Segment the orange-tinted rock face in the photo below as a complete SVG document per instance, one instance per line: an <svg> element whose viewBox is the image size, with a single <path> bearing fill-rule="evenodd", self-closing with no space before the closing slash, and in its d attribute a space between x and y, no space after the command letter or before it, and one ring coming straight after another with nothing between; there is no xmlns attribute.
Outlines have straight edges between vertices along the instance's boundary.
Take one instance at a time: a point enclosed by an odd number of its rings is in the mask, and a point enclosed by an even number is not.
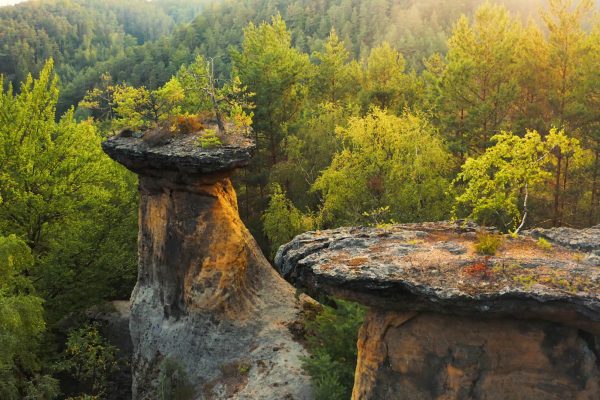
<svg viewBox="0 0 600 400"><path fill-rule="evenodd" d="M139 181L142 195L140 208L141 218L140 259L146 267L139 279L149 284L160 283L166 316L177 315L191 309L210 311L232 311L234 318L244 317L240 313L247 307L253 307L248 301L255 291L257 282L253 279L257 273L256 249L253 240L239 218L235 193L229 178L217 178L214 182L206 181L187 186L184 191L168 182L142 177Z"/></svg>
<svg viewBox="0 0 600 400"><path fill-rule="evenodd" d="M396 312L371 311L361 329L358 344L359 355L353 399L457 399L524 399L531 400L600 399L600 361L593 336L578 330L549 322L506 319L487 319L426 313L421 314Z"/></svg>
<svg viewBox="0 0 600 400"><path fill-rule="evenodd" d="M139 175L140 204L139 217L139 263L138 280L131 299L130 329L133 347L133 399L153 400L163 397L171 398L172 393L164 393L160 381L168 365L183 372L196 399L312 399L310 380L302 371L300 358L307 355L303 347L294 340L288 327L296 323L302 311L302 301L312 301L306 298L298 299L293 288L274 271L239 217L235 192L229 178L233 168L245 165L249 157L247 147L233 146L209 150L200 149L192 136L179 136L166 144L154 147L139 138L121 137L110 139L104 144L105 150L114 158Z"/></svg>

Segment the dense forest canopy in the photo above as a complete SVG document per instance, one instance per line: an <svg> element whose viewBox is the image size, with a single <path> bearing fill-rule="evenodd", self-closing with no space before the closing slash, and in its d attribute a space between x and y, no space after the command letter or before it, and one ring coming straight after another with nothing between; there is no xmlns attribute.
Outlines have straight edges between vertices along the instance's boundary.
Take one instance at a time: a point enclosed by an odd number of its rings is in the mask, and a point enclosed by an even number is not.
<svg viewBox="0 0 600 400"><path fill-rule="evenodd" d="M103 397L109 392L112 368L96 364L97 356L74 351L85 341L112 361L114 353L91 326L76 327L65 341L60 322L100 301L127 297L135 280L136 195L135 178L101 153L100 142L124 128L178 132L201 129L207 121L221 126L198 145L217 146L230 125L251 135L258 147L251 166L235 177L240 213L267 254L273 255L277 247L302 231L353 224L374 225L467 217L513 234L534 226L590 226L600 223L600 27L597 4L589 0L482 1L396 0L311 0L131 1L52 0L34 1L0 9L0 267L0 341L8 337L0 363L0 398L65 398L86 393ZM306 367L324 376L318 390L328 399L347 398L355 349L330 352L335 343L314 339L315 357ZM344 304L336 312L328 310L321 321L335 320L339 332L355 332L362 312ZM316 336L325 323L309 328Z"/></svg>
<svg viewBox="0 0 600 400"><path fill-rule="evenodd" d="M484 0L437 1L391 0L313 0L300 2L289 0L270 1L258 0L161 0L149 2L142 0L97 2L85 0L27 1L15 7L0 8L0 19L4 28L0 32L0 71L13 83L20 82L28 72L38 72L47 57L54 59L63 84L59 109L63 110L81 100L86 91L99 82L102 74L108 72L116 81L155 88L164 83L184 64L192 61L196 54L213 57L218 75L228 75L231 64L228 46L239 46L241 42L240 32L249 22L260 23L279 13L291 31L294 46L307 53L319 50L333 26L353 56L359 58L366 56L371 48L386 40L402 52L410 67L422 70L423 58L435 52L445 52L452 25L461 14L470 15ZM536 18L544 0L519 1L515 0L499 0L510 10L520 15L522 20ZM175 28L175 24L189 20L200 14L193 22Z"/></svg>
<svg viewBox="0 0 600 400"><path fill-rule="evenodd" d="M117 0L98 1L88 0L48 0L46 1L28 1L17 6L0 8L0 72L4 75L6 80L17 83L25 79L28 73L38 73L48 58L54 59L57 67L57 71L63 82L69 82L81 73L99 62L123 55L125 50L149 41L154 41L172 32L178 24L189 21L202 10L206 1L188 0L179 1L163 0L149 2L144 0L121 1Z"/></svg>

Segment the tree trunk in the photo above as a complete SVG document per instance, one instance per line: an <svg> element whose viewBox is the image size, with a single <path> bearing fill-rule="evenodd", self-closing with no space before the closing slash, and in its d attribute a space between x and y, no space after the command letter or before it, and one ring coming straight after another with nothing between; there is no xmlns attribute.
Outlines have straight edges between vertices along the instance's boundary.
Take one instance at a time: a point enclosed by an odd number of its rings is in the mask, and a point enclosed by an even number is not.
<svg viewBox="0 0 600 400"><path fill-rule="evenodd" d="M214 87L211 91L210 95L213 106L215 113L217 123L220 133L225 133L225 128L222 116L219 110L218 103L215 97L214 91Z"/></svg>
<svg viewBox="0 0 600 400"><path fill-rule="evenodd" d="M562 194L561 203L560 207L559 214L561 218L561 223L563 222L562 220L565 214L565 205L567 197L567 190L568 174L569 162L569 158L567 155L565 158L565 163L563 173L562 172L563 177Z"/></svg>
<svg viewBox="0 0 600 400"><path fill-rule="evenodd" d="M528 204L527 206L528 200L528 183L526 183L524 189L524 194L523 211L522 220L520 224L515 231L516 236L525 225L528 213Z"/></svg>
<svg viewBox="0 0 600 400"><path fill-rule="evenodd" d="M553 226L558 226L560 218L559 217L560 192L560 184L561 172L562 160L562 156L559 149L559 153L557 155L557 164L555 176L555 189L554 194L553 217Z"/></svg>
<svg viewBox="0 0 600 400"><path fill-rule="evenodd" d="M594 163L592 183L590 208L589 215L589 225L594 225L596 221L595 221L597 201L597 192L598 178L600 166L600 145L595 148L595 159Z"/></svg>

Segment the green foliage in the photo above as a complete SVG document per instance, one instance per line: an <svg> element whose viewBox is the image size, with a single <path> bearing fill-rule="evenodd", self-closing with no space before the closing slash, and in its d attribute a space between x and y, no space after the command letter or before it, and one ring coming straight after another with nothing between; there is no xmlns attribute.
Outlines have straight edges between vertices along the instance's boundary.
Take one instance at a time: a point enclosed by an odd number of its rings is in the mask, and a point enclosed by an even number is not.
<svg viewBox="0 0 600 400"><path fill-rule="evenodd" d="M578 100L572 95L577 82L582 80L581 74L586 68L579 68L593 49L591 43L586 40L583 24L589 16L594 4L591 0L582 0L573 5L573 1L557 0L550 0L547 9L541 12L542 19L549 32L547 44L548 58L549 63L547 67L549 89L547 94L549 106L554 123L562 124Z"/></svg>
<svg viewBox="0 0 600 400"><path fill-rule="evenodd" d="M158 400L190 400L194 398L194 390L193 385L190 384L186 373L182 367L177 361L170 358L166 358L161 362L157 388L158 390Z"/></svg>
<svg viewBox="0 0 600 400"><path fill-rule="evenodd" d="M357 349L356 345L358 328L362 325L365 314L365 308L357 304L336 299L336 309L325 305L322 312L313 320L306 321L305 326L307 333L307 344L311 357L305 359L303 363L304 367L310 375L315 385L315 395L317 400L341 400L350 398L352 390L356 365Z"/></svg>
<svg viewBox="0 0 600 400"><path fill-rule="evenodd" d="M128 128L137 130L157 127L161 123L167 121L180 112L185 98L184 90L177 79L173 78L162 87L156 90L147 90L144 86L137 88L125 84L113 85L110 76L105 75L101 86L89 91L79 105L82 108L94 111L96 115L112 122L111 128L117 129Z"/></svg>
<svg viewBox="0 0 600 400"><path fill-rule="evenodd" d="M363 109L367 110L372 106L390 110L392 112L401 113L405 107L409 106L408 97L410 93L411 77L405 73L405 60L401 53L392 47L387 41L372 49L368 57L365 61L365 66L361 81L362 89L360 95L363 105Z"/></svg>
<svg viewBox="0 0 600 400"><path fill-rule="evenodd" d="M43 316L42 299L32 294L33 287L30 281L22 274L32 268L34 260L28 246L14 235L8 237L0 236L0 346L2 350L0 354L0 397L8 400L25 398L52 399L58 395L58 382L49 376L40 374L42 368L38 357L39 345L41 337L45 330L45 322Z"/></svg>
<svg viewBox="0 0 600 400"><path fill-rule="evenodd" d="M537 246L542 249L547 251L552 249L553 247L553 245L547 240L541 237L536 241Z"/></svg>
<svg viewBox="0 0 600 400"><path fill-rule="evenodd" d="M478 254L491 256L495 255L497 251L504 241L502 236L500 235L483 232L477 234L477 239L475 243L475 249Z"/></svg>
<svg viewBox="0 0 600 400"><path fill-rule="evenodd" d="M252 166L236 178L241 214L254 233L274 250L296 234L320 226L437 220L448 217L451 197L455 198L454 214L510 230L526 225L594 225L600 222L599 50L599 17L590 19L590 1L550 0L540 18L524 21L506 10L532 15L542 1L496 0L503 6L479 1L395 0L218 1L134 0L53 0L0 9L0 71L3 75L0 110L0 236L22 242L8 246L13 261L0 266L4 286L0 292L0 340L7 338L6 351L0 358L0 398L51 398L56 392L56 381L46 375L38 346L43 334L42 304L50 326L70 311L80 310L100 300L128 296L135 278L136 197L135 177L108 160L99 149L103 137L124 125L139 129L174 126L196 132L200 125L187 118L201 110L207 122L221 114L226 126L252 135L258 146ZM347 358L323 350L314 356L312 366L319 398L347 398L352 377ZM347 351L354 350L354 331L330 331L326 324L353 325L354 313L325 320L319 329L340 341ZM208 148L221 145L217 136L208 134L197 145ZM60 94L48 57L54 57L62 83ZM57 117L56 112L74 104L88 92L78 109ZM168 367L162 381L178 381L177 367ZM173 21L188 21L203 7L203 12L191 23L173 29ZM38 80L26 75L39 70ZM448 194L447 182L456 178Z"/></svg>
<svg viewBox="0 0 600 400"><path fill-rule="evenodd" d="M242 375L247 375L249 372L251 368L251 366L250 364L246 364L242 363L238 368L238 372Z"/></svg>
<svg viewBox="0 0 600 400"><path fill-rule="evenodd" d="M303 215L286 196L279 185L274 184L271 191L271 196L268 208L262 215L264 231L269 241L271 249L271 255L274 256L278 248L282 245L288 242L295 236L301 233L313 229L314 220L309 216Z"/></svg>
<svg viewBox="0 0 600 400"><path fill-rule="evenodd" d="M25 394L23 398L25 400L52 400L59 396L60 392L58 380L48 375L35 375L31 380L27 382L25 389Z"/></svg>
<svg viewBox="0 0 600 400"><path fill-rule="evenodd" d="M461 14L471 15L482 0L449 1L427 0L399 2L395 0L331 0L324 2L313 0L298 2L270 2L263 0L250 0L242 4L235 0L162 0L149 2L141 0L111 0L96 4L94 0L43 1L43 8L23 4L14 12L5 10L4 26L8 25L10 33L0 47L0 73L6 73L15 84L30 72L38 72L46 57L53 57L58 63L59 74L65 83L61 111L76 103L102 74L108 72L119 82L155 89L165 83L184 64L192 62L197 54L215 57L216 76L223 79L228 75L231 60L227 48L241 44L240 32L250 21L256 25L280 13L289 24L295 45L302 51L309 53L320 50L333 27L352 57L359 59L368 56L370 50L386 40L402 51L410 69L421 70L423 59L435 52L445 52L453 24ZM544 1L497 0L524 16L535 14ZM199 15L191 24L184 24L173 30L173 22L188 21ZM84 35L77 34L76 27L83 27Z"/></svg>
<svg viewBox="0 0 600 400"><path fill-rule="evenodd" d="M272 167L269 176L270 181L286 188L286 193L298 208L316 210L320 202L318 193L310 192L310 188L323 170L330 165L336 152L341 151L341 139L335 133L337 127L345 127L349 117L359 113L358 106L341 106L327 101L310 107L306 112L295 133L289 135L282 141L281 146L285 158Z"/></svg>
<svg viewBox="0 0 600 400"><path fill-rule="evenodd" d="M56 121L55 110L58 94L57 80L53 73L52 62L48 62L37 80L30 77L22 84L18 95L9 90L0 94L0 178L0 234L14 234L23 239L32 250L36 262L27 272L34 282L40 296L45 299L49 317L53 320L61 317L64 313L90 305L102 299L117 295L125 297L133 286L136 270L135 240L137 228L135 211L137 202L134 177L111 161L101 150L101 135L89 120L79 123L74 120L72 110Z"/></svg>
<svg viewBox="0 0 600 400"><path fill-rule="evenodd" d="M319 356L313 360L314 364L323 367L323 370L318 372L320 375L315 371L313 382L315 386L315 400L343 400L347 399L351 392L351 387L343 383L336 369L330 369L337 367L328 356Z"/></svg>
<svg viewBox="0 0 600 400"><path fill-rule="evenodd" d="M444 130L448 131L453 150L460 153L475 152L486 146L491 132L497 132L503 125L517 94L516 76L515 72L517 43L520 33L520 27L503 6L486 3L477 9L471 21L463 15L454 26L452 35L448 40L448 51L443 68L437 72L432 70L437 92L435 110Z"/></svg>
<svg viewBox="0 0 600 400"><path fill-rule="evenodd" d="M505 229L515 229L526 216L526 198L537 190L547 180L552 176L550 171L553 166L553 155L568 154L575 159L579 157L581 151L578 141L565 135L563 131L552 129L544 139L535 131L530 131L522 138L509 132L503 132L491 138L495 145L489 147L480 157L467 159L453 184L463 192L456 199L454 211L456 215L464 214L484 224L494 224ZM520 208L520 203L524 203L524 207Z"/></svg>
<svg viewBox="0 0 600 400"><path fill-rule="evenodd" d="M57 63L57 71L65 84L63 100L59 109L63 112L80 100L90 86L90 80L86 76L97 64L116 57L125 57L131 47L156 40L172 32L177 23L190 20L201 11L209 0L163 0L149 2L144 0L107 0L100 2L93 0L52 0L40 2L25 2L14 7L0 7L0 24L3 28L0 38L0 73L15 85L26 79L28 74L39 74L48 58L53 58ZM108 69L99 68L103 74Z"/></svg>
<svg viewBox="0 0 600 400"><path fill-rule="evenodd" d="M356 78L353 74L353 65L350 64L350 54L334 29L332 29L322 51L314 53L314 57L317 63L317 69L312 87L311 99L324 101L334 104L343 104L354 91L357 83Z"/></svg>
<svg viewBox="0 0 600 400"><path fill-rule="evenodd" d="M363 118L351 117L347 128L340 128L337 132L344 144L344 149L336 154L331 164L316 181L313 188L323 194L323 218L326 223L345 224L363 223L364 214L388 205L390 218L400 222L409 222L440 219L444 217L447 201L445 193L449 168L449 156L443 143L434 129L423 116L407 113L399 117L389 114L383 110L375 109Z"/></svg>
<svg viewBox="0 0 600 400"><path fill-rule="evenodd" d="M382 227L389 224L393 224L395 222L389 218L390 206L385 206L373 210L368 212L363 212L362 216L366 218L371 222L366 222L367 225L378 227Z"/></svg>
<svg viewBox="0 0 600 400"><path fill-rule="evenodd" d="M225 131L225 120L231 120L239 128L248 129L252 122L252 114L247 114L245 110L249 110L255 107L249 99L255 94L248 92L246 87L242 85L239 77L235 76L222 85L218 87L214 72L214 60L207 61L199 54L192 63L181 67L176 78L171 80L178 83L187 96L185 110L194 113L201 113L205 111L212 111L221 131Z"/></svg>
<svg viewBox="0 0 600 400"><path fill-rule="evenodd" d="M136 88L125 85L120 85L115 88L114 93L114 110L117 115L115 122L115 128L119 128L128 127L134 129L139 129L157 127L160 123L168 120L180 112L181 104L184 99L184 90L176 79L172 79L162 87L156 90L150 91L144 87Z"/></svg>
<svg viewBox="0 0 600 400"><path fill-rule="evenodd" d="M263 139L267 142L258 144L267 150L270 164L275 164L280 158L280 142L284 138L289 126L299 117L307 96L307 83L312 74L312 67L309 61L309 57L292 47L291 35L280 15L272 18L271 24L263 23L259 25L250 24L244 30L244 38L241 50L232 50L232 56L234 67L233 71L255 96L253 99L256 107L254 129L259 140Z"/></svg>
<svg viewBox="0 0 600 400"><path fill-rule="evenodd" d="M88 324L69 333L63 357L58 366L59 370L67 372L78 382L85 387L86 392L83 396L101 397L106 393L110 382L110 376L118 369L117 348L112 345L104 338L100 335L98 324Z"/></svg>
<svg viewBox="0 0 600 400"><path fill-rule="evenodd" d="M210 149L222 146L222 143L219 137L213 132L208 132L197 138L200 146L204 149Z"/></svg>

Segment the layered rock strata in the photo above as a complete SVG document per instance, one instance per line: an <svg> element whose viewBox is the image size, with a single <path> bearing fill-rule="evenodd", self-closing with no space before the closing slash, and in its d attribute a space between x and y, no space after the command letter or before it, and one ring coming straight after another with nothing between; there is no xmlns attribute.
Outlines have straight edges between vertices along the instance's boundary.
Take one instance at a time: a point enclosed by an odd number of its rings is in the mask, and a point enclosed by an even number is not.
<svg viewBox="0 0 600 400"><path fill-rule="evenodd" d="M160 143L145 141L143 136L128 134L109 139L102 145L106 153L139 176L139 262L138 279L131 298L130 328L133 347L133 398L138 400L164 398L165 382L173 381L171 374L176 373L178 381L184 381L187 390L175 389L192 399L308 399L312 397L309 379L301 369L300 357L306 355L303 347L293 339L288 327L294 324L302 312L302 300L295 296L294 289L273 270L239 217L236 196L230 180L233 170L248 165L253 143L240 137L226 145L211 149L202 149L196 135L173 135Z"/></svg>
<svg viewBox="0 0 600 400"><path fill-rule="evenodd" d="M469 224L432 223L394 226L389 228L350 228L304 233L280 248L275 261L284 277L313 294L326 294L360 302L371 308L359 333L358 354L353 399L600 399L600 267L594 255L600 250L599 238L593 233L587 240L568 243L564 235L551 230L531 232L531 237L505 238L494 256L481 256L476 251L477 227ZM538 242L535 236L542 236L554 243Z"/></svg>

